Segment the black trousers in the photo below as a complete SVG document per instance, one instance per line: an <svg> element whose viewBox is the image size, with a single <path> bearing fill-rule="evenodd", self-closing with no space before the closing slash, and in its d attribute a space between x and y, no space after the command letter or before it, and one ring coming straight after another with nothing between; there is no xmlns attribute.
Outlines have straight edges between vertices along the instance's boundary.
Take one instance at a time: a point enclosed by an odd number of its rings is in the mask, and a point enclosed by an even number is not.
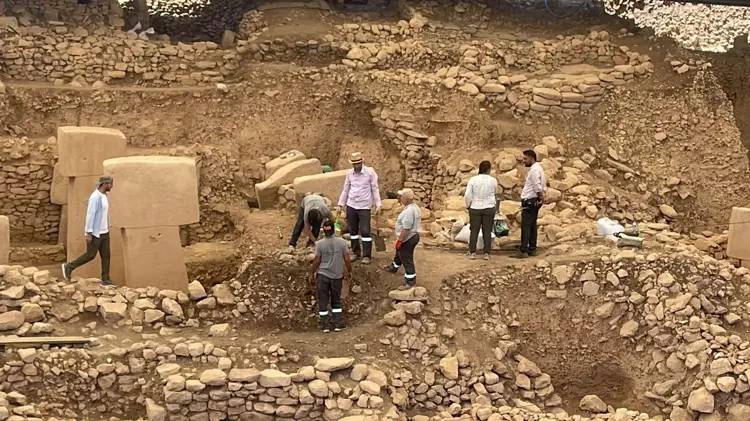
<svg viewBox="0 0 750 421"><path fill-rule="evenodd" d="M110 261L110 240L109 233L104 233L98 238L94 236L87 246L85 253L67 265L70 269L71 273L77 268L86 264L95 258L97 253L100 255L102 268L102 281L109 281L110 279L109 271Z"/></svg>
<svg viewBox="0 0 750 421"><path fill-rule="evenodd" d="M539 211L541 204L538 199L525 199L521 201L522 207L522 221L521 244L520 248L521 252L534 252L537 247L537 220Z"/></svg>
<svg viewBox="0 0 750 421"><path fill-rule="evenodd" d="M300 206L296 223L295 224L289 243L290 246L296 247L305 225L304 216L304 207ZM321 226L320 222L315 224L312 224L311 229L313 235L316 239L319 234Z"/></svg>
<svg viewBox="0 0 750 421"><path fill-rule="evenodd" d="M484 209L469 209L470 221L470 232L469 253L475 253L477 249L478 235L481 227L483 239L484 253L489 254L492 248L492 227L494 222L495 208L488 208Z"/></svg>
<svg viewBox="0 0 750 421"><path fill-rule="evenodd" d="M316 279L317 296L319 307L319 312L320 316L327 316L328 314L329 303L331 308L331 312L335 314L342 312L341 297L342 283L342 279L333 279L321 274L317 274Z"/></svg>
<svg viewBox="0 0 750 421"><path fill-rule="evenodd" d="M404 242L403 242L400 249L395 251L395 255L392 264L396 269L400 268L402 265L404 268L404 280L407 285L416 285L416 270L414 260L414 252L416 247L420 240L419 234L417 234Z"/></svg>
<svg viewBox="0 0 750 421"><path fill-rule="evenodd" d="M371 221L371 209L357 209L347 206L346 215L347 213L347 222L350 236L352 253L357 256L371 258L372 252ZM360 239L361 241L361 249L360 246Z"/></svg>

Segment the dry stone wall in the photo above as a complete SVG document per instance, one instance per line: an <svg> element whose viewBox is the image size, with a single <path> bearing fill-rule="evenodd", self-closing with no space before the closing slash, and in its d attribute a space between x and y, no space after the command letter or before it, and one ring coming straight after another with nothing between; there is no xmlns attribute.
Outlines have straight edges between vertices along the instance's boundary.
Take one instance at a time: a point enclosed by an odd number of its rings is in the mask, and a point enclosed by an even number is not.
<svg viewBox="0 0 750 421"><path fill-rule="evenodd" d="M124 23L122 19L123 13L118 0L91 0L86 4L79 4L78 0L5 0L7 13L18 17L21 23L41 23L51 21L60 21L82 25L109 25L117 27L122 27Z"/></svg>
<svg viewBox="0 0 750 421"><path fill-rule="evenodd" d="M173 45L167 42L138 39L135 34L103 27L91 30L80 27L59 26L44 27L32 26L19 28L20 35L0 39L0 67L7 78L24 80L65 82L75 80L80 83L104 82L108 83L127 78L144 83L162 84L177 83L192 85L224 81L225 77L237 70L239 57L235 51L221 50L215 42L204 42Z"/></svg>
<svg viewBox="0 0 750 421"><path fill-rule="evenodd" d="M0 213L9 217L10 222L11 238L13 242L56 242L60 217L60 207L50 203L50 191L52 180L51 154L45 144L40 146L24 138L9 138L0 141L0 201Z"/></svg>
<svg viewBox="0 0 750 421"><path fill-rule="evenodd" d="M431 205L433 194L433 186L435 179L435 170L442 157L430 149L436 144L437 138L421 132L415 123L415 116L407 112L400 112L382 107L375 107L371 112L374 124L380 128L383 135L387 141L396 147L399 152L406 176L403 186L414 190L417 201L427 206Z"/></svg>

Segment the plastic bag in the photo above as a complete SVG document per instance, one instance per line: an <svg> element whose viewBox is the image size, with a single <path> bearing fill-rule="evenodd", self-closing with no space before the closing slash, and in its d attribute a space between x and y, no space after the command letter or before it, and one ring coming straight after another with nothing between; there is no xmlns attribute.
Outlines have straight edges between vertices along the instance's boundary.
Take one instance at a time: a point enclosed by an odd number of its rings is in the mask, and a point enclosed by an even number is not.
<svg viewBox="0 0 750 421"><path fill-rule="evenodd" d="M601 236L605 236L614 234L619 233L624 231L624 227L622 225L615 221L605 217L596 220L597 234Z"/></svg>
<svg viewBox="0 0 750 421"><path fill-rule="evenodd" d="M470 239L470 224L465 224L459 233L455 236L454 241L462 242L468 244ZM483 237L480 229L478 236L478 244L483 244ZM491 234L493 241L496 237L493 231Z"/></svg>
<svg viewBox="0 0 750 421"><path fill-rule="evenodd" d="M509 228L508 224L506 220L498 218L494 220L493 229L493 234L497 237L503 237L509 235Z"/></svg>

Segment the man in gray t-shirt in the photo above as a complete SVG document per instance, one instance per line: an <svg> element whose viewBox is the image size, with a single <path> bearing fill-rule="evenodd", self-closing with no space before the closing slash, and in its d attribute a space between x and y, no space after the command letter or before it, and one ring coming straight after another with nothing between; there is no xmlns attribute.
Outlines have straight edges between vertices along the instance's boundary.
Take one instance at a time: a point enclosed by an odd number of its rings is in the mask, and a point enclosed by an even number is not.
<svg viewBox="0 0 750 421"><path fill-rule="evenodd" d="M416 284L416 270L414 262L414 251L420 239L419 233L421 222L421 212L418 206L414 201L415 195L411 189L403 189L398 192L400 201L404 208L398 216L396 224L395 231L397 238L395 245L396 250L393 262L384 269L392 273L396 273L403 264L404 267L404 285L400 288L401 290L413 288Z"/></svg>
<svg viewBox="0 0 750 421"><path fill-rule="evenodd" d="M342 282L345 275L351 272L351 259L347 243L342 239L335 236L334 224L330 219L326 219L321 226L324 233L324 238L316 243L314 260L312 266L312 273L316 280L316 286L321 328L324 333L330 331L330 325L328 307L330 303L334 331L344 330L344 325L341 301Z"/></svg>
<svg viewBox="0 0 750 421"><path fill-rule="evenodd" d="M308 194L302 200L299 209L296 223L289 242L289 246L290 250L295 249L298 241L303 232L307 238L307 245L310 246L314 245L314 241L318 238L321 224L325 219L333 219L330 211L326 205L325 199L320 194Z"/></svg>

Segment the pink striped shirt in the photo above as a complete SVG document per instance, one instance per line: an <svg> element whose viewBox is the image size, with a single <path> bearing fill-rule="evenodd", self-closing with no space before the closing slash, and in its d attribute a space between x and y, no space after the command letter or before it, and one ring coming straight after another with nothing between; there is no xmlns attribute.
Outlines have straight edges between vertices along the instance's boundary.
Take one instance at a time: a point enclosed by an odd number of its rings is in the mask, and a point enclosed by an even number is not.
<svg viewBox="0 0 750 421"><path fill-rule="evenodd" d="M371 167L363 166L361 171L358 173L351 169L347 174L342 192L338 204L340 206L347 206L356 209L371 209L374 203L376 208L381 206L381 200L378 183L378 177L375 171Z"/></svg>

